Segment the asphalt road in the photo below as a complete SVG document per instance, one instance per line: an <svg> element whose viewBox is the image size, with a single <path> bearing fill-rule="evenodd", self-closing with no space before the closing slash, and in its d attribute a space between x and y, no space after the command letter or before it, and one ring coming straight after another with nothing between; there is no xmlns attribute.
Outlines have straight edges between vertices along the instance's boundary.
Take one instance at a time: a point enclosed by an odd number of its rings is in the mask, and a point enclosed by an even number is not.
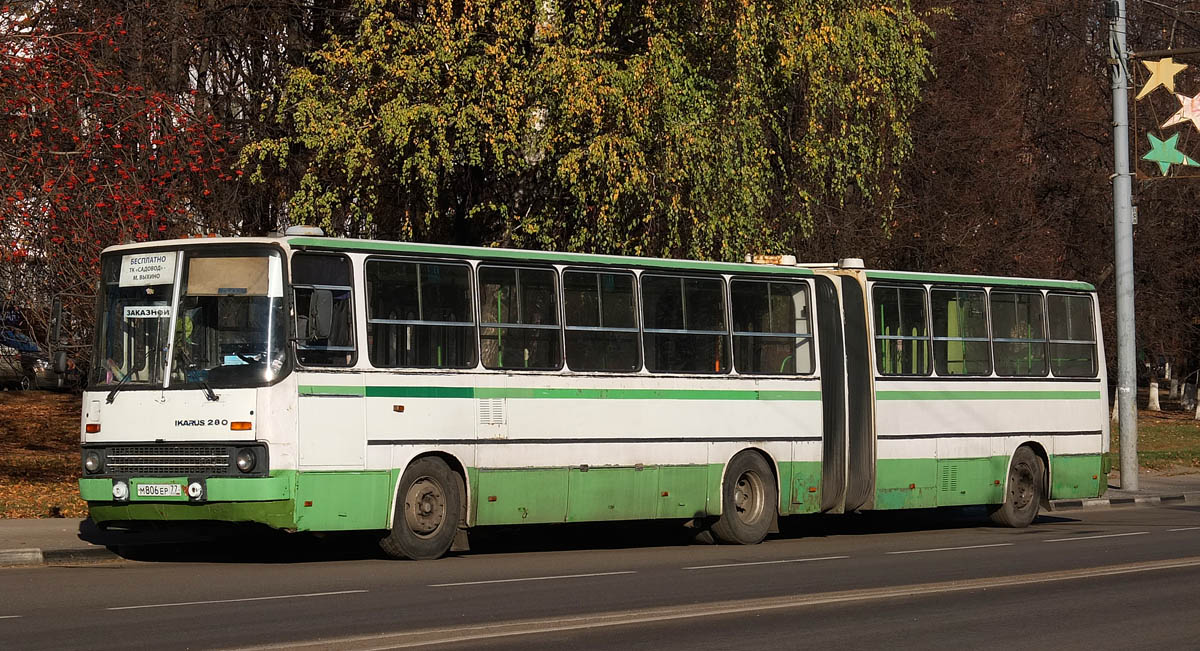
<svg viewBox="0 0 1200 651"><path fill-rule="evenodd" d="M0 570L0 648L17 649L231 648L253 646L368 649L432 645L461 649L599 648L644 649L806 647L823 644L841 648L1146 647L1195 645L1200 635L1200 506L1118 508L1045 514L1023 531L991 527L980 511L893 513L801 519L786 532L752 548L690 544L678 530L657 526L567 527L488 531L472 540L473 551L430 562L385 561L356 541L314 542L304 537L276 537L161 549L139 561Z"/></svg>

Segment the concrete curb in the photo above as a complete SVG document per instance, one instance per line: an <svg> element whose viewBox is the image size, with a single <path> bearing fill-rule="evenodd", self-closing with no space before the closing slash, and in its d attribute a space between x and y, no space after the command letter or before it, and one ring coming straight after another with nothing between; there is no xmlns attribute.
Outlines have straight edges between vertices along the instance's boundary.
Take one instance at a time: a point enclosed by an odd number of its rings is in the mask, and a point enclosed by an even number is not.
<svg viewBox="0 0 1200 651"><path fill-rule="evenodd" d="M107 547L96 547L53 550L44 550L37 548L0 550L0 567L25 566L36 566L50 564L86 562L95 562L121 558Z"/></svg>
<svg viewBox="0 0 1200 651"><path fill-rule="evenodd" d="M121 559L120 555L106 547L98 546L95 547L59 550L45 550L43 554L45 564L95 562Z"/></svg>
<svg viewBox="0 0 1200 651"><path fill-rule="evenodd" d="M42 550L37 548L28 548L24 549L18 549L0 550L0 566L15 566L40 565L44 563L44 556Z"/></svg>
<svg viewBox="0 0 1200 651"><path fill-rule="evenodd" d="M1125 496L1108 498L1055 500L1050 502L1050 511L1139 506L1152 506L1166 504L1193 504L1200 503L1200 492L1185 492L1183 493L1167 494L1141 497Z"/></svg>

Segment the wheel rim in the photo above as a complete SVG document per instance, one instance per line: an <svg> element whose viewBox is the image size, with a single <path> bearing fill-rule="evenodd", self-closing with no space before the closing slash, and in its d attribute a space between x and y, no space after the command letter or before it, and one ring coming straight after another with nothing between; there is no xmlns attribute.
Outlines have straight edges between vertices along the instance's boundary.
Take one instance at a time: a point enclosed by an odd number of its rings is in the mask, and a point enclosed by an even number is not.
<svg viewBox="0 0 1200 651"><path fill-rule="evenodd" d="M438 481L428 476L423 476L413 482L406 493L405 500L405 521L410 531L419 537L428 538L438 531L446 519L446 502L444 490Z"/></svg>
<svg viewBox="0 0 1200 651"><path fill-rule="evenodd" d="M28 390L32 387L32 382L28 376L22 376L20 383L20 390Z"/></svg>
<svg viewBox="0 0 1200 651"><path fill-rule="evenodd" d="M759 520L765 508L765 488L761 477L753 471L746 471L739 476L734 486L733 501L737 518L744 523L753 524Z"/></svg>
<svg viewBox="0 0 1200 651"><path fill-rule="evenodd" d="M1009 479L1009 494L1013 507L1018 510L1024 510L1033 501L1035 492L1033 468L1026 462L1022 461L1013 465Z"/></svg>

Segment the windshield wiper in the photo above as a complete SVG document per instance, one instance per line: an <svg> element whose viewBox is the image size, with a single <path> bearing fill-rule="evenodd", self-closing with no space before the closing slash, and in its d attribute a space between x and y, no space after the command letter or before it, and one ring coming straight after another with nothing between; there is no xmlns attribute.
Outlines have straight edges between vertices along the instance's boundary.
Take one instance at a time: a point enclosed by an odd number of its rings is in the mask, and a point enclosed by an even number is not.
<svg viewBox="0 0 1200 651"><path fill-rule="evenodd" d="M106 398L106 404L112 404L117 394L134 374L132 369L126 373L118 383L109 393Z"/></svg>
<svg viewBox="0 0 1200 651"><path fill-rule="evenodd" d="M200 381L201 386L205 392L206 399L210 401L218 401L219 397L213 390L207 382L208 381Z"/></svg>

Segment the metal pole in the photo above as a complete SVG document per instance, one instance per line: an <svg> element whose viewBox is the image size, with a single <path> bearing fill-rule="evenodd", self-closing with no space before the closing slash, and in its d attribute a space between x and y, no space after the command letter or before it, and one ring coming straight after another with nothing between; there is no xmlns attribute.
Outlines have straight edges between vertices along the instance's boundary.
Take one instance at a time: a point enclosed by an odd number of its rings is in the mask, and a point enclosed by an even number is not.
<svg viewBox="0 0 1200 651"><path fill-rule="evenodd" d="M1129 166L1128 79L1128 53L1126 47L1126 0L1107 3L1110 9L1110 42L1113 58L1112 88L1115 173L1113 178L1117 353L1118 357L1118 383L1117 398L1119 414L1121 489L1138 491L1136 372L1133 264L1133 240L1131 194L1131 178ZM1113 4L1117 10L1111 13Z"/></svg>

